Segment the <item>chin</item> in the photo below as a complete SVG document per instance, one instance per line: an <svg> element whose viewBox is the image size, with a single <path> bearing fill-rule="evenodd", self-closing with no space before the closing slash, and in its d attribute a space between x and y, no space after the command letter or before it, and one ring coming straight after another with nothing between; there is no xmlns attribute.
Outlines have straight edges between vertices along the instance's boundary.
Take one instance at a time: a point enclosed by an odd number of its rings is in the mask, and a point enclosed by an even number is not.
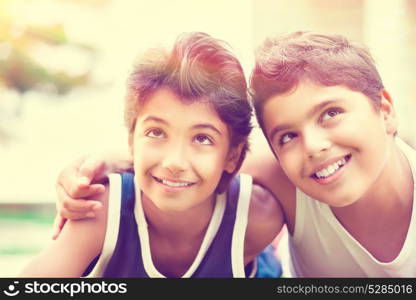
<svg viewBox="0 0 416 300"><path fill-rule="evenodd" d="M318 199L320 201L325 203L332 207L335 207L340 208L349 206L357 202L357 198L356 197L346 196L336 196L336 194L334 194L324 198L315 198Z"/></svg>
<svg viewBox="0 0 416 300"><path fill-rule="evenodd" d="M158 203L156 204L157 208L161 211L168 212L182 212L187 210L189 208L176 204L178 203Z"/></svg>

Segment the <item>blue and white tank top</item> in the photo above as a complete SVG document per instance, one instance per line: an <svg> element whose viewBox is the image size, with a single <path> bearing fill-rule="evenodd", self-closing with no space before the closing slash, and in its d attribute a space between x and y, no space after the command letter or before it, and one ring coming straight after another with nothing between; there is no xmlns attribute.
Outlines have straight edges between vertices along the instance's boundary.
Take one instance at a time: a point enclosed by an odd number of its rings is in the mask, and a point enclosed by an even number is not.
<svg viewBox="0 0 416 300"><path fill-rule="evenodd" d="M124 173L122 174L109 174L109 201L107 226L105 239L101 255L92 263L93 268L88 277L166 277L157 270L152 261L147 224L142 206L140 189L135 189L134 173ZM252 187L252 180L250 176L241 174L233 178L227 191L217 196L214 211L199 250L192 264L182 277L246 277L244 266L244 240L248 217L248 213ZM253 266L251 277L255 274L257 266Z"/></svg>

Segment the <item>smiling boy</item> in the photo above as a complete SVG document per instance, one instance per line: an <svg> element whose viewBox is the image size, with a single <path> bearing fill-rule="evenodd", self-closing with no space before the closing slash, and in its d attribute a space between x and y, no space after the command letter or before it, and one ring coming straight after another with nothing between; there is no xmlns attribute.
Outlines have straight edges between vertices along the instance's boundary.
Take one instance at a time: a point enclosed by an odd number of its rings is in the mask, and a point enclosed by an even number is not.
<svg viewBox="0 0 416 300"><path fill-rule="evenodd" d="M385 89L372 58L367 50L338 35L326 35L310 32L296 32L291 34L266 40L256 53L256 64L251 77L251 92L258 121L272 151L266 150L267 146L254 144L242 167L242 172L251 174L256 181L271 191L278 199L281 210L275 217L279 224L286 223L288 230L288 252L284 259L284 276L307 277L416 277L416 271L416 217L416 209L414 204L416 175L416 152L397 137L397 122L391 97ZM72 197L93 191L90 187L77 188L74 174L78 174L73 167L63 173L59 182L67 191L73 189ZM88 204L68 198L61 197L67 208L59 204L62 215L70 217L77 214L67 209L72 206L87 212L93 203ZM91 174L104 173L91 166L85 169Z"/></svg>
<svg viewBox="0 0 416 300"><path fill-rule="evenodd" d="M294 276L387 277L416 277L416 261L412 254L416 249L414 210L414 186L416 170L416 152L396 137L397 124L391 98L384 87L370 55L364 48L354 45L341 36L332 36L303 32L298 32L283 37L267 40L257 53L256 66L250 80L257 117L272 150L286 176L295 186L297 190L281 191L272 177L266 177L256 170L255 178L259 179L279 197L289 229L290 271ZM258 163L253 169L260 170Z"/></svg>
<svg viewBox="0 0 416 300"><path fill-rule="evenodd" d="M128 78L125 101L125 122L128 132L128 148L134 164L134 173L111 174L105 189L98 197L102 207L94 219L86 219L68 222L58 239L50 244L22 270L20 277L77 277L87 274L94 277L138 277L142 278L185 277L275 277L279 275L279 264L269 246L278 231L281 218L274 218L281 211L271 193L252 182L250 176L241 174L236 176L248 148L248 136L251 130L252 108L247 97L247 86L242 67L225 42L200 32L180 34L171 49L151 48L138 58Z"/></svg>

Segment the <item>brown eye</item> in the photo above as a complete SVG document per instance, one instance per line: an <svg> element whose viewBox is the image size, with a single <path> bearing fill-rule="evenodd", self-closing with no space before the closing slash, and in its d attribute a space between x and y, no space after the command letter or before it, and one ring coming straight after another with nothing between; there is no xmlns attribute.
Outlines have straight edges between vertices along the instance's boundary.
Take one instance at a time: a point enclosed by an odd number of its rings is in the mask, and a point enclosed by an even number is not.
<svg viewBox="0 0 416 300"><path fill-rule="evenodd" d="M213 143L211 139L206 135L204 135L200 134L196 136L194 140L196 140L194 141L200 144L207 145L212 145Z"/></svg>
<svg viewBox="0 0 416 300"><path fill-rule="evenodd" d="M296 137L296 134L294 133L286 133L282 135L279 140L279 144L282 145L283 145L289 142L295 137Z"/></svg>
<svg viewBox="0 0 416 300"><path fill-rule="evenodd" d="M322 121L325 121L329 119L333 118L342 112L340 109L336 108L333 108L329 109L323 113L322 118L321 116Z"/></svg>
<svg viewBox="0 0 416 300"><path fill-rule="evenodd" d="M163 138L165 136L163 131L161 129L155 128L157 129L152 129L147 132L146 136L153 138Z"/></svg>

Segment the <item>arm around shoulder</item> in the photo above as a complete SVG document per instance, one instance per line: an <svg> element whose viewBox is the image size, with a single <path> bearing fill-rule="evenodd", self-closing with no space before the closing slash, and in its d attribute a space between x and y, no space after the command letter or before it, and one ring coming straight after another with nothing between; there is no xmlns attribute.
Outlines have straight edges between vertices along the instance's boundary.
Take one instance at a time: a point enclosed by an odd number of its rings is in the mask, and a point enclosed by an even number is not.
<svg viewBox="0 0 416 300"><path fill-rule="evenodd" d="M256 256L268 245L271 243L281 230L284 223L284 218L281 206L270 191L257 184L253 184L253 188L252 193L245 239L245 262L251 261Z"/></svg>
<svg viewBox="0 0 416 300"><path fill-rule="evenodd" d="M242 173L250 174L253 178L254 182L259 184L267 189L274 195L277 201L285 207L293 202L296 188L288 178L281 167L279 162L271 150L267 141L261 133L256 135L251 144L251 150L249 151L240 171Z"/></svg>
<svg viewBox="0 0 416 300"><path fill-rule="evenodd" d="M80 277L93 259L100 253L103 246L105 235L107 219L108 195L108 188L100 197L103 204L103 209L98 212L96 218L77 220L69 220L63 229L58 238L54 241L28 264L19 275L21 277Z"/></svg>

